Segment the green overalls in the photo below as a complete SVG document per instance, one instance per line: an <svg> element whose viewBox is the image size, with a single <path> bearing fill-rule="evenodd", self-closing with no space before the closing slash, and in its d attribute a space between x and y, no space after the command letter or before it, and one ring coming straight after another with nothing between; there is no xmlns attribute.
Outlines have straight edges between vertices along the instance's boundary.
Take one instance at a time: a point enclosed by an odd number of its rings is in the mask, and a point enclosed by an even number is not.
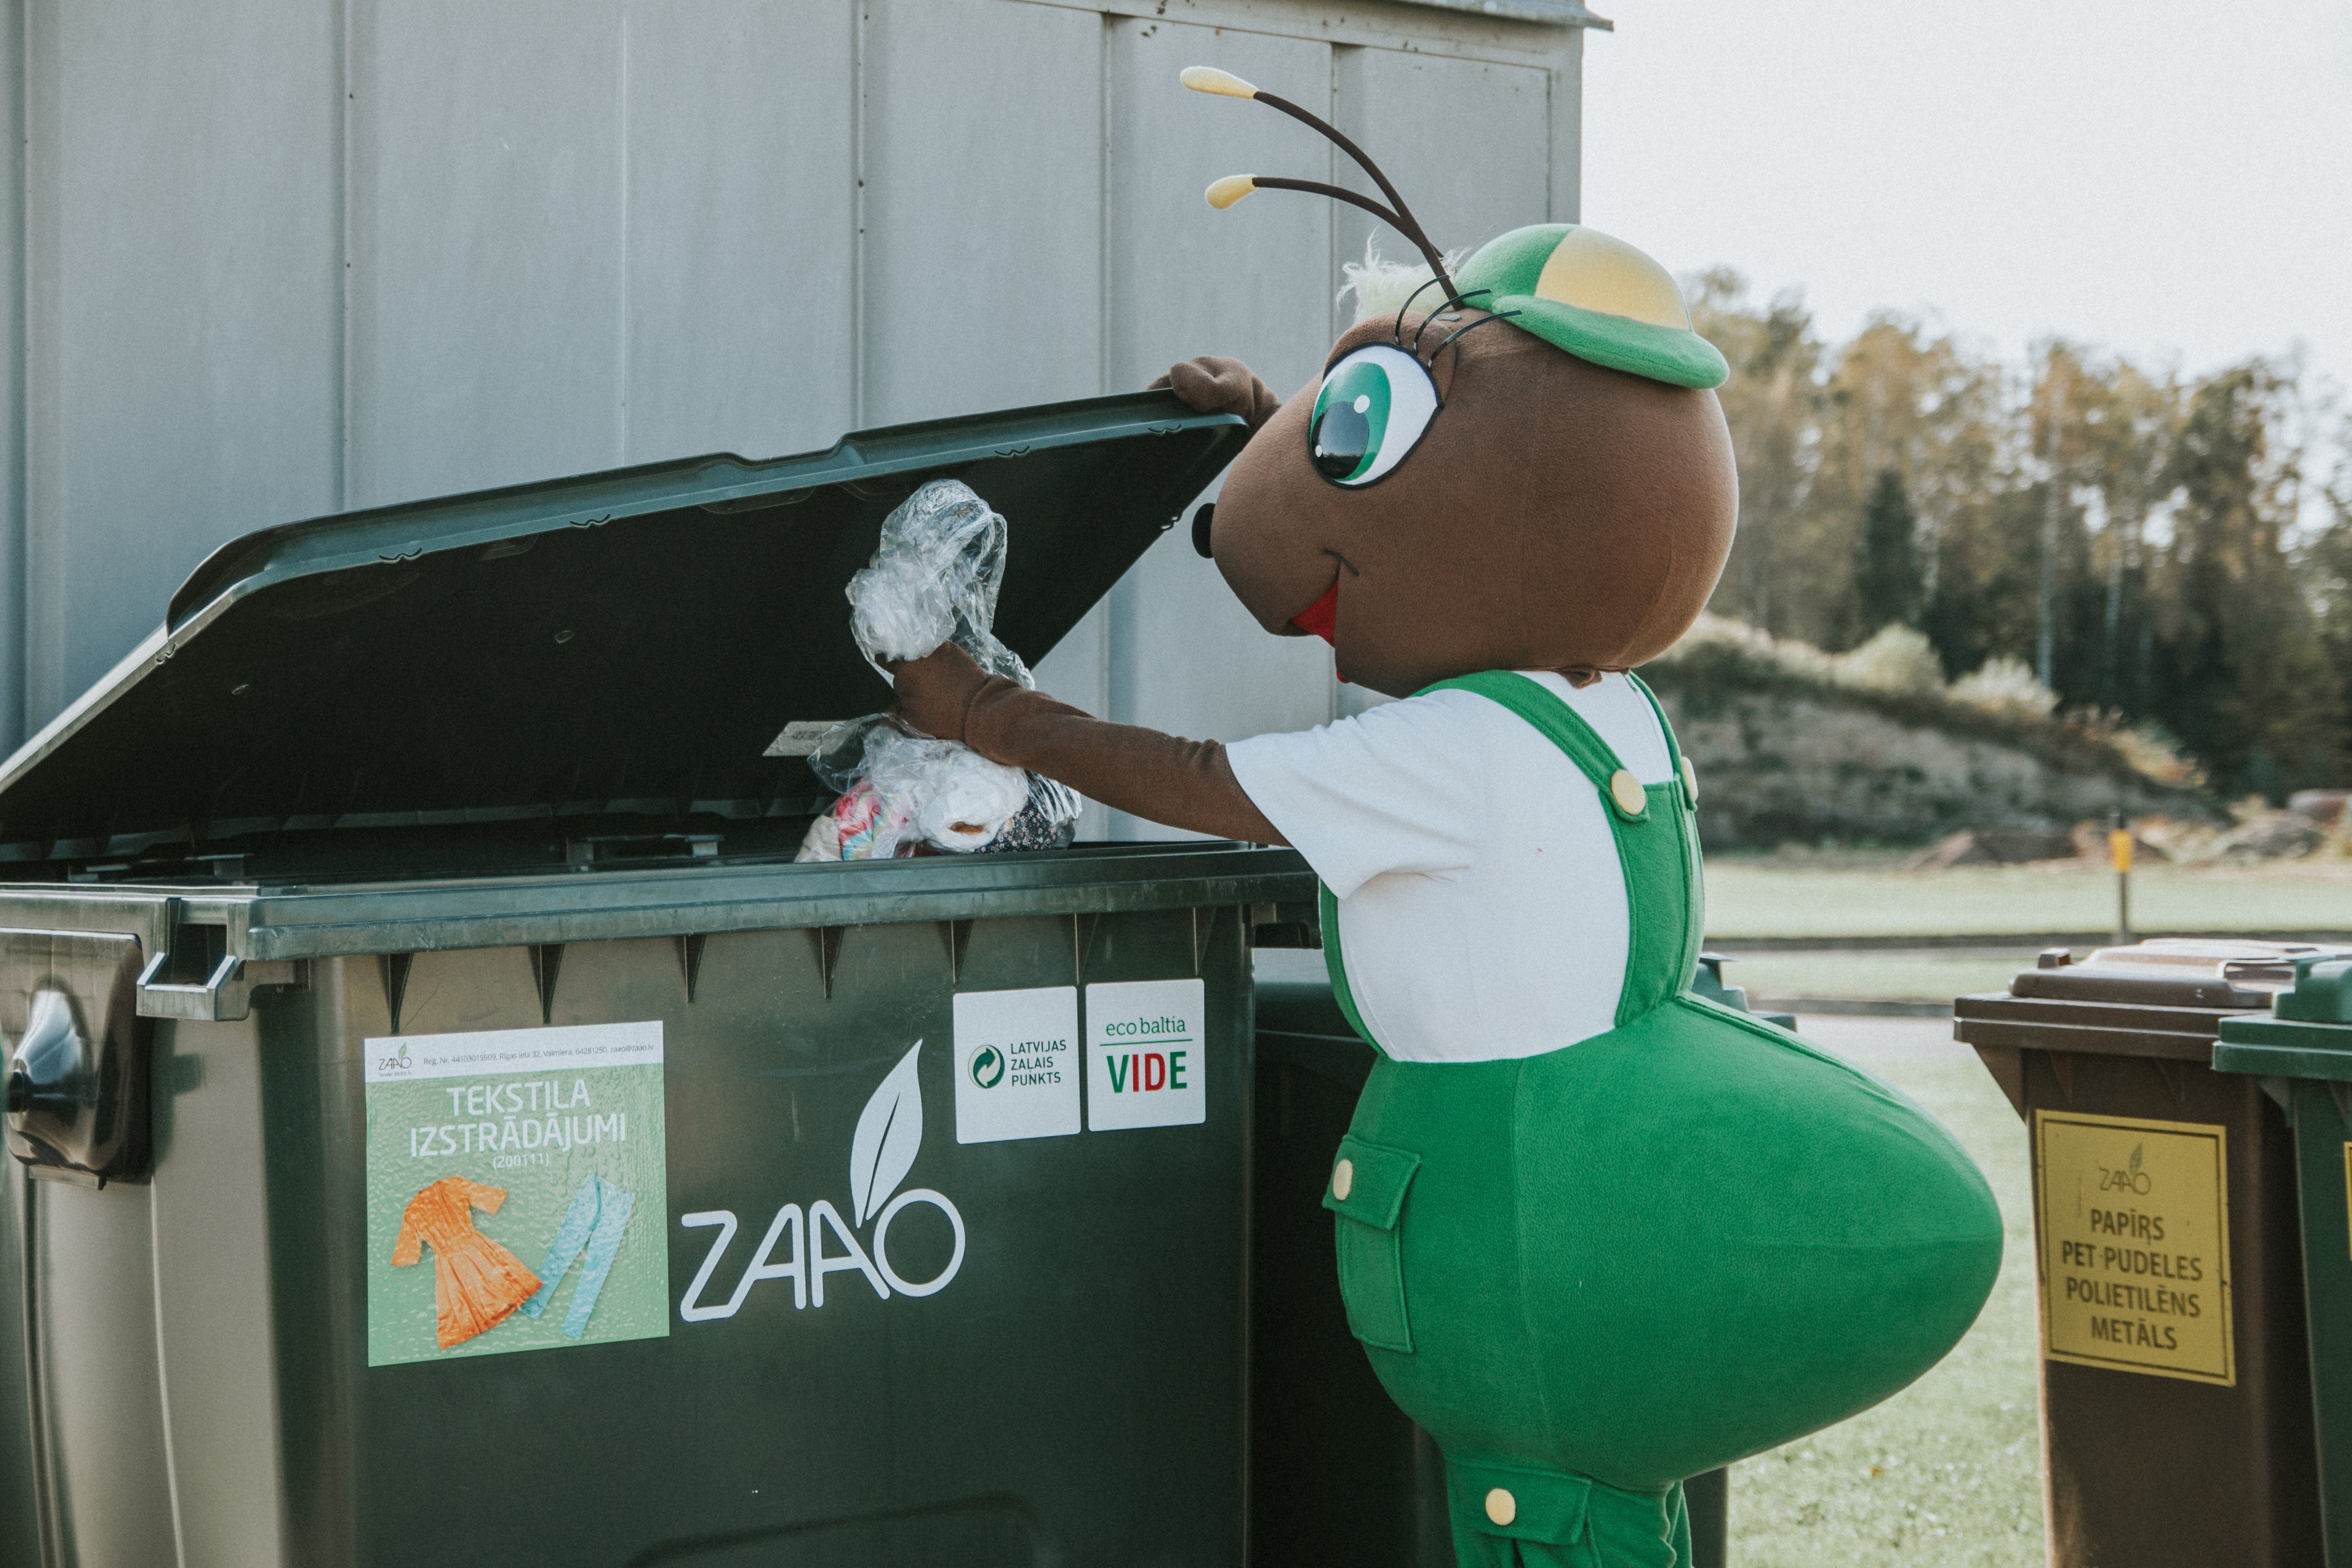
<svg viewBox="0 0 2352 1568"><path fill-rule="evenodd" d="M1324 1204L1337 1214L1339 1271L1350 1326L1391 1394L1446 1453L1452 1527L1463 1568L1678 1568L1690 1561L1680 1480L1836 1422L1894 1394L1942 1358L1972 1322L1999 1269L2002 1222L1985 1180L1948 1132L1898 1091L1788 1032L1688 994L1703 922L1690 777L1667 730L1678 781L1643 788L1569 704L1527 677L1495 671L1440 683L1498 701L1553 741L1598 789L1618 842L1632 939L1614 1029L1544 1054L1501 1061L1376 1063L1338 1153ZM1324 945L1336 996L1361 1034L1339 943L1337 900L1323 894Z"/></svg>

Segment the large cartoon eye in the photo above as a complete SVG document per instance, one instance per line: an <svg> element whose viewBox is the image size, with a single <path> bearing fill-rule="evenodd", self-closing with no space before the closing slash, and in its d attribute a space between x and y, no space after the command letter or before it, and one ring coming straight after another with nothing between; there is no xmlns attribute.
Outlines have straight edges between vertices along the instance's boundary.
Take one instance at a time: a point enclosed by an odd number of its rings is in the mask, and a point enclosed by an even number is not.
<svg viewBox="0 0 2352 1568"><path fill-rule="evenodd" d="M1427 370L1412 356L1390 345L1372 345L1349 353L1327 373L1314 405L1309 434L1310 456L1318 472L1331 482L1349 487L1367 486L1391 471L1418 443L1439 407L1436 387Z"/></svg>

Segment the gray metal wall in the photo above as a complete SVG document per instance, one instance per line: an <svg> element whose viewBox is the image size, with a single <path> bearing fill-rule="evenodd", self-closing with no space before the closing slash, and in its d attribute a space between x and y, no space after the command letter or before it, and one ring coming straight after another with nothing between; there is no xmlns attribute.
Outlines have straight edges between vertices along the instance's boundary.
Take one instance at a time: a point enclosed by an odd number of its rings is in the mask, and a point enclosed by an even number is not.
<svg viewBox="0 0 2352 1568"><path fill-rule="evenodd" d="M1139 386L1178 356L1237 353L1286 394L1315 373L1335 328L1339 261L1360 254L1370 220L1313 199L1274 193L1213 215L1199 193L1217 174L1253 171L1361 182L1306 130L1261 107L1181 91L1181 67L1213 63L1328 113L1381 159L1441 245L1470 246L1510 226L1575 216L1581 24L1574 0L1317 5L1283 0L1118 0L1111 6L972 0L16 0L6 8L0 122L24 128L0 203L0 739L35 730L152 630L172 587L214 546L250 529L306 515L723 448L761 457L824 446L846 428ZM1341 706L1321 644L1264 637L1180 536L1171 536L1046 663L1046 684L1096 711L1220 738L1319 722Z"/></svg>

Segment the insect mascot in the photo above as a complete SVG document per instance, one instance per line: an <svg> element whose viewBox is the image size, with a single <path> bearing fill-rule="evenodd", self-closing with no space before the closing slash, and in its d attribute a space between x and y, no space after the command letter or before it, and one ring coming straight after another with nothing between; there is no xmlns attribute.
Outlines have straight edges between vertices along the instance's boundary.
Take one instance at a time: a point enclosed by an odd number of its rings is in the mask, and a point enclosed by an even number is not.
<svg viewBox="0 0 2352 1568"><path fill-rule="evenodd" d="M1896 1090L1791 1034L1691 994L1702 924L1695 774L1636 668L1668 648L1697 617L1727 560L1738 510L1733 452L1717 397L1727 363L1695 331L1674 279L1640 250L1587 227L1550 223L1502 234L1451 270L1391 184L1350 141L1310 113L1223 72L1195 67L1186 86L1267 104L1315 127L1365 169L1385 201L1308 181L1237 175L1209 187L1220 208L1257 189L1303 190L1366 207L1414 242L1430 267L1422 296L1343 332L1316 383L1282 403L1238 361L1207 356L1175 366L1162 382L1195 409L1235 412L1255 427L1197 541L1268 632L1327 637L1343 678L1399 700L1318 729L1219 745L1104 721L980 668L951 644L894 672L901 710L913 723L1147 819L1222 837L1296 847L1321 879L1322 937L1336 998L1379 1055L1326 1187L1349 1322L1390 1394L1443 1448L1457 1557L1468 1568L1676 1568L1691 1560L1681 1480L1855 1414L1908 1384L1947 1353L1974 1320L1998 1272L2002 1223L1984 1178L1948 1131Z"/></svg>

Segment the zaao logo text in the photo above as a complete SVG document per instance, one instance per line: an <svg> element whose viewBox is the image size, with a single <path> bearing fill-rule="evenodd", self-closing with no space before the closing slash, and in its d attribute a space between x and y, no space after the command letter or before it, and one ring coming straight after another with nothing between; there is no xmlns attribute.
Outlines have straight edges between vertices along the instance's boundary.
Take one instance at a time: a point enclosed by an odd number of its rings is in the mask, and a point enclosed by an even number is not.
<svg viewBox="0 0 2352 1568"><path fill-rule="evenodd" d="M736 1214L723 1210L690 1212L678 1219L685 1228L717 1227L719 1232L681 1300L678 1316L687 1323L730 1318L739 1311L755 1286L767 1281L790 1280L795 1310L824 1307L829 1275L858 1273L878 1299L929 1296L942 1290L956 1278L966 1252L966 1230L961 1215L950 1199L930 1188L897 1189L913 1167L922 1139L922 1108L918 1069L919 1040L882 1080L860 1116L850 1144L850 1220L845 1222L835 1205L822 1197L805 1206L789 1202L777 1210L731 1291L723 1301L704 1301L704 1292L720 1266L740 1226ZM925 1205L945 1216L953 1240L946 1265L929 1279L909 1279L894 1266L889 1247L891 1226L907 1209ZM871 1221L870 1234L862 1242L859 1234Z"/></svg>

